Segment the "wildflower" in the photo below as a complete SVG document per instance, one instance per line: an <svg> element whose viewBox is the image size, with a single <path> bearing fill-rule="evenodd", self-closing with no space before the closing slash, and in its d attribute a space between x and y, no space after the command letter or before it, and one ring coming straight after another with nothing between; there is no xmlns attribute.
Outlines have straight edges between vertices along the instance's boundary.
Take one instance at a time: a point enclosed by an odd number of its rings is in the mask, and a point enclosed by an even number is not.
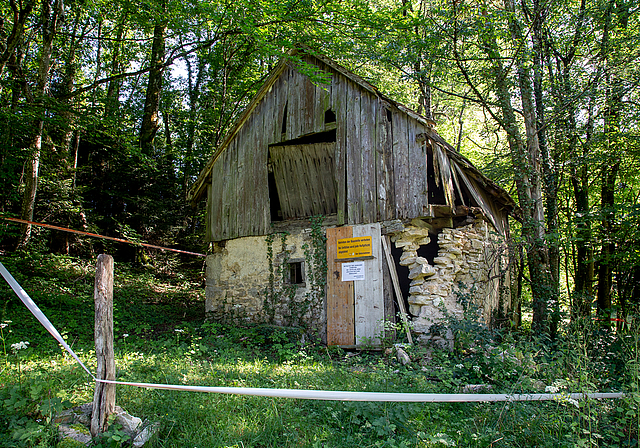
<svg viewBox="0 0 640 448"><path fill-rule="evenodd" d="M19 350L26 349L28 348L29 342L27 341L20 341L20 342L12 344L11 347L12 351L15 353L19 351Z"/></svg>
<svg viewBox="0 0 640 448"><path fill-rule="evenodd" d="M461 369L465 366L462 364L456 364L455 367L459 369Z"/></svg>
<svg viewBox="0 0 640 448"><path fill-rule="evenodd" d="M574 405L579 408L579 402L576 400L572 398L568 398L567 401L569 403Z"/></svg>
<svg viewBox="0 0 640 448"><path fill-rule="evenodd" d="M548 393L557 393L559 390L559 388L555 386L551 385L552 386L546 386L545 388L545 392Z"/></svg>
<svg viewBox="0 0 640 448"><path fill-rule="evenodd" d="M183 333L184 331L184 329L180 329L179 328L175 329L175 332L179 333Z"/></svg>
<svg viewBox="0 0 640 448"><path fill-rule="evenodd" d="M126 333L121 336L124 338L126 338L130 336L128 335L130 334Z"/></svg>
<svg viewBox="0 0 640 448"><path fill-rule="evenodd" d="M0 329L3 329L7 327L9 325L6 323L1 323L0 325Z"/></svg>
<svg viewBox="0 0 640 448"><path fill-rule="evenodd" d="M480 366L474 365L473 368L474 371L479 372L480 370Z"/></svg>

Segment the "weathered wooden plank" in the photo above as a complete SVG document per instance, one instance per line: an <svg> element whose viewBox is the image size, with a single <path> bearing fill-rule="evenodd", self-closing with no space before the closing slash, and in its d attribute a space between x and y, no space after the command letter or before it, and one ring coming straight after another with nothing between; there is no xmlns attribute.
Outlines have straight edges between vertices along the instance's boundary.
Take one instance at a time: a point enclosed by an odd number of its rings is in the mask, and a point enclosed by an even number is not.
<svg viewBox="0 0 640 448"><path fill-rule="evenodd" d="M376 125L376 189L378 200L378 221L390 220L395 218L395 208L393 205L395 201L395 192L393 178L393 160L392 119L392 112L389 105L379 102L376 114L377 127Z"/></svg>
<svg viewBox="0 0 640 448"><path fill-rule="evenodd" d="M411 344L413 343L408 321L406 309L396 269L395 263L392 256L390 248L390 239L388 235L380 236L384 254L392 282L400 312L401 319L405 327L408 342Z"/></svg>
<svg viewBox="0 0 640 448"><path fill-rule="evenodd" d="M263 191L259 194L262 198L263 202L259 205L261 212L260 224L256 233L258 235L263 235L268 233L270 227L271 219L269 188L268 166L269 160L269 144L273 143L274 132L274 128L277 127L276 110L275 104L277 98L275 92L269 95L269 99L265 104L265 112L263 124L263 140L260 149L258 160L257 175L261 183L265 186Z"/></svg>
<svg viewBox="0 0 640 448"><path fill-rule="evenodd" d="M375 156L375 150L374 146L375 138L375 134L376 98L366 92L362 92L360 114L362 118L360 128L361 144L360 142L361 164L361 174L360 178L361 190L361 205L362 215L361 219L363 223L377 222L377 206Z"/></svg>
<svg viewBox="0 0 640 448"><path fill-rule="evenodd" d="M335 164L335 170L334 174L337 206L337 219L338 225L342 225L346 223L348 218L347 204L346 171L346 133L347 125L345 79L333 72L332 76L331 97L331 106L336 115L336 143L334 160Z"/></svg>
<svg viewBox="0 0 640 448"><path fill-rule="evenodd" d="M300 77L298 73L295 69L291 68L289 70L288 108L287 125L286 136L287 134L287 140L289 140L299 137L300 121L300 106L299 108L300 100Z"/></svg>
<svg viewBox="0 0 640 448"><path fill-rule="evenodd" d="M395 204L396 214L395 218L401 219L410 217L408 211L408 205L409 199L408 195L409 179L409 173L408 144L407 139L408 135L407 126L407 116L396 112L393 116L393 151L394 171L393 169L395 192Z"/></svg>
<svg viewBox="0 0 640 448"><path fill-rule="evenodd" d="M288 87L287 70L284 71L278 81L274 86L276 90L275 99L273 107L274 111L274 124L273 143L280 142L283 140L282 133L282 127L284 116L284 111L288 98Z"/></svg>
<svg viewBox="0 0 640 448"><path fill-rule="evenodd" d="M364 260L365 279L354 281L355 336L357 345L363 345L367 344L380 345L381 339L384 335L384 308L381 240L380 223L353 226L353 237L372 236L372 246L373 258Z"/></svg>
<svg viewBox="0 0 640 448"><path fill-rule="evenodd" d="M231 227L230 238L235 238L242 234L240 230L243 223L239 212L245 207L246 197L244 190L243 178L245 174L244 142L246 139L247 128L243 128L238 134L235 140L233 160L234 186L234 196L232 200L232 206L230 220Z"/></svg>
<svg viewBox="0 0 640 448"><path fill-rule="evenodd" d="M300 135L310 134L310 133L314 132L314 122L315 112L319 105L318 105L315 97L316 91L316 87L308 77L302 77L300 93L302 97L302 100L300 105L302 112Z"/></svg>
<svg viewBox="0 0 640 448"><path fill-rule="evenodd" d="M455 162L454 166L470 193L473 198L476 202L482 209L487 217L496 229L500 231L503 235L504 231L501 225L501 221L499 217L495 216L491 208L479 192L475 184L464 172Z"/></svg>
<svg viewBox="0 0 640 448"><path fill-rule="evenodd" d="M334 159L333 161L336 143L323 143L318 145L317 151L319 156L318 163L321 169L320 171L328 169L320 179L324 204L324 215L336 213L337 207L335 185Z"/></svg>
<svg viewBox="0 0 640 448"><path fill-rule="evenodd" d="M362 184L360 179L362 172L361 135L360 136L361 124L361 99L362 93L360 89L351 82L347 80L347 97L346 95L347 109L346 163L347 185L347 202L348 224L357 224L362 222Z"/></svg>
<svg viewBox="0 0 640 448"><path fill-rule="evenodd" d="M266 104L262 103L261 113L256 114L256 122L254 125L253 137L250 151L252 155L251 173L251 177L246 180L246 188L252 200L252 205L249 226L251 231L250 235L257 235L261 233L259 231L262 226L263 209L267 207L268 201L268 193L265 196L265 191L268 192L268 180L266 175L261 175L262 169L265 165L263 153L267 146L265 142L264 123L266 116L265 108Z"/></svg>
<svg viewBox="0 0 640 448"><path fill-rule="evenodd" d="M426 184L426 151L423 143L416 140L417 135L425 132L424 127L415 120L408 119L408 133L409 165L410 169L409 178L409 203L408 212L410 217L416 217L423 215L423 207L427 205Z"/></svg>
<svg viewBox="0 0 640 448"><path fill-rule="evenodd" d="M350 346L355 345L354 304L354 282L342 282L342 263L336 261L337 255L337 239L349 238L353 236L351 227L345 226L334 228L328 228L326 233L327 243L327 345L343 345Z"/></svg>
<svg viewBox="0 0 640 448"><path fill-rule="evenodd" d="M455 212L455 198L451 176L451 168L449 160L444 150L437 143L433 145L434 163L437 161L439 174L444 192L446 204L450 206L454 214Z"/></svg>
<svg viewBox="0 0 640 448"><path fill-rule="evenodd" d="M301 182L300 191L306 197L302 198L304 206L304 214L301 216L311 216L317 211L321 210L321 191L320 174L317 170L315 149L315 145L297 146L297 151L299 155L299 172L297 173Z"/></svg>
<svg viewBox="0 0 640 448"><path fill-rule="evenodd" d="M208 208L209 220L211 228L209 233L210 237L210 241L219 241L223 239L222 229L223 217L224 180L223 174L224 164L224 160L219 158L212 168L211 177L211 183L208 195L209 199Z"/></svg>
<svg viewBox="0 0 640 448"><path fill-rule="evenodd" d="M255 126L258 115L253 115L247 122L245 128L239 133L238 170L239 168L237 191L238 196L237 223L238 235L250 235L251 231L254 196L252 189L254 185L253 174L253 167L254 153L252 150L254 146L253 136L255 135Z"/></svg>
<svg viewBox="0 0 640 448"><path fill-rule="evenodd" d="M466 206L471 205L466 203L461 184L459 179L458 178L457 170L454 168L452 168L451 171L452 176L454 185L459 199L463 206ZM455 164L453 161L450 163Z"/></svg>
<svg viewBox="0 0 640 448"><path fill-rule="evenodd" d="M324 120L326 111L331 109L331 91L330 93L331 86L323 83L318 83L315 87L315 92L314 123L313 132L323 132L325 124Z"/></svg>
<svg viewBox="0 0 640 448"><path fill-rule="evenodd" d="M229 145L227 149L222 156L224 159L224 170L223 170L225 178L223 190L222 239L229 239L232 232L231 231L232 228L230 223L232 215L232 204L235 204L235 181L236 175L235 170L235 166L232 162L235 154L235 139Z"/></svg>

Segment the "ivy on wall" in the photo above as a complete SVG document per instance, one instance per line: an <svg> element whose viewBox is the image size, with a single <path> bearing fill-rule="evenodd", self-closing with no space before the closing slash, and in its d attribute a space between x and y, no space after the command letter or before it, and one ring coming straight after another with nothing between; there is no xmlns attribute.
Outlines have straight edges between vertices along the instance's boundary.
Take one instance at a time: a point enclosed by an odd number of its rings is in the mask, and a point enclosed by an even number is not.
<svg viewBox="0 0 640 448"><path fill-rule="evenodd" d="M302 298L297 297L299 286L290 283L288 270L291 257L291 251L287 246L287 240L290 234L286 232L273 233L267 236L267 254L269 273L269 281L265 293L265 299L263 305L264 318L267 323L278 323L284 325L297 326L307 329L313 328L313 324L322 318L323 304L325 293L327 268L326 253L326 239L325 232L322 226L323 216L311 217L311 228L309 240L304 242L302 246L305 260L305 276L306 292ZM274 253L274 244L279 241L279 251Z"/></svg>

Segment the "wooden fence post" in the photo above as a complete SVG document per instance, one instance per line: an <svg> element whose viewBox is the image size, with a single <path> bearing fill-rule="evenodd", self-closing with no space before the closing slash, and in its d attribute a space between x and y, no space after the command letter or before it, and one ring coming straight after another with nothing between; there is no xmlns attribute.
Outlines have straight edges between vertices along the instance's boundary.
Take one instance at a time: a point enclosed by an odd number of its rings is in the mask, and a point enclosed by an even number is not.
<svg viewBox="0 0 640 448"><path fill-rule="evenodd" d="M114 260L110 255L100 254L97 260L94 294L95 306L95 345L97 361L97 368L96 379L115 380L115 366L113 336L113 274ZM116 391L114 384L96 382L94 396L90 430L93 437L107 430L108 422L107 417L114 412Z"/></svg>

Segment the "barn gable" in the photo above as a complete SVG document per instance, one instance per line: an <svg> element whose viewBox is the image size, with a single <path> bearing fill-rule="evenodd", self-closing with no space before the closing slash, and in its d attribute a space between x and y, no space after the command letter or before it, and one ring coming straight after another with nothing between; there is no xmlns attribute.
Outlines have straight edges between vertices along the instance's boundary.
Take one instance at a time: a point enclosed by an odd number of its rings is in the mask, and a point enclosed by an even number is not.
<svg viewBox="0 0 640 448"><path fill-rule="evenodd" d="M314 83L290 62L284 61L279 64L207 165L191 190L192 201L207 195L207 238L212 242L247 236L268 234L273 222L320 216L335 215L336 224L358 224L419 217L433 217L445 207L447 212L464 215L467 207L480 207L498 230L503 231L505 226L499 209L510 210L514 205L506 193L483 176L438 136L427 120L381 94L370 84L326 58L306 55L303 62L313 65L330 81L326 84Z"/></svg>

